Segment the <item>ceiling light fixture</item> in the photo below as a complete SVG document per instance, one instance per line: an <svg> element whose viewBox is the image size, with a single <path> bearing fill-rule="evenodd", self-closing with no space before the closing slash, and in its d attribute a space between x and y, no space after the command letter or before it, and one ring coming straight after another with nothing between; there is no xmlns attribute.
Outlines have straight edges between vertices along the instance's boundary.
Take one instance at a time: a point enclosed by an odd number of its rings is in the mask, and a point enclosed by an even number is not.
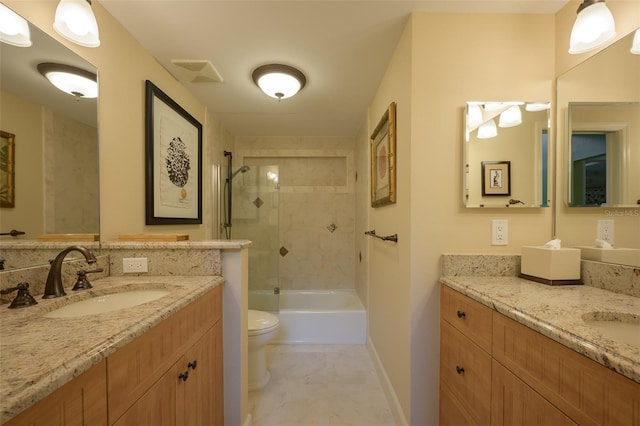
<svg viewBox="0 0 640 426"><path fill-rule="evenodd" d="M531 112L537 112L546 110L550 109L550 103L548 102L530 102L532 103L527 103L525 106L525 110Z"/></svg>
<svg viewBox="0 0 640 426"><path fill-rule="evenodd" d="M640 54L640 29L637 29L635 33L633 40L632 47L629 51L633 54Z"/></svg>
<svg viewBox="0 0 640 426"><path fill-rule="evenodd" d="M602 46L613 39L616 35L614 18L607 6L605 5L604 0L584 0L577 10L577 16L571 33L569 54L578 54L587 52Z"/></svg>
<svg viewBox="0 0 640 426"><path fill-rule="evenodd" d="M83 98L96 98L98 94L97 77L94 73L68 65L52 63L42 63L37 65L38 71L52 83L56 87L60 90L74 96L78 99Z"/></svg>
<svg viewBox="0 0 640 426"><path fill-rule="evenodd" d="M96 19L91 8L91 0L60 0L56 10L53 27L60 35L69 40L82 46L89 47L98 47L100 44L98 27Z"/></svg>
<svg viewBox="0 0 640 426"><path fill-rule="evenodd" d="M18 47L27 47L31 46L30 31L27 21L3 4L0 2L0 41Z"/></svg>
<svg viewBox="0 0 640 426"><path fill-rule="evenodd" d="M306 85L306 77L302 72L295 68L287 65L277 64L269 64L258 67L254 70L252 74L253 81L264 93L271 97L279 100L288 98L293 96Z"/></svg>

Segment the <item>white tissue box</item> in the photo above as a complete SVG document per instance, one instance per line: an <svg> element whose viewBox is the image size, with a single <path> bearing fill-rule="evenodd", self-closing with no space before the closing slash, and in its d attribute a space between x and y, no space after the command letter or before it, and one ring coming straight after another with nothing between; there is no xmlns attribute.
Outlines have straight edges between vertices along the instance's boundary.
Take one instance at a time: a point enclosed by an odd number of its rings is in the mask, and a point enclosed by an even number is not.
<svg viewBox="0 0 640 426"><path fill-rule="evenodd" d="M529 276L541 278L547 280L580 280L580 250L573 248L565 248L553 249L540 246L522 246L521 267L521 273Z"/></svg>

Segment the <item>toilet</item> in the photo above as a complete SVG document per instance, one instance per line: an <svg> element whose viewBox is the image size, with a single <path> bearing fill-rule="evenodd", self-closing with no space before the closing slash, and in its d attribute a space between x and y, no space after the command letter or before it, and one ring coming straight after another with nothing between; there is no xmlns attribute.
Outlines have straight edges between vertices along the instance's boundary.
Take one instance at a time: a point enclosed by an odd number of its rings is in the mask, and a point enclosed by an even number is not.
<svg viewBox="0 0 640 426"><path fill-rule="evenodd" d="M249 378L248 383L249 391L261 389L267 384L270 378L270 374L266 365L266 358L265 345L275 337L278 331L279 325L279 317L271 313L250 309L248 312L248 350Z"/></svg>

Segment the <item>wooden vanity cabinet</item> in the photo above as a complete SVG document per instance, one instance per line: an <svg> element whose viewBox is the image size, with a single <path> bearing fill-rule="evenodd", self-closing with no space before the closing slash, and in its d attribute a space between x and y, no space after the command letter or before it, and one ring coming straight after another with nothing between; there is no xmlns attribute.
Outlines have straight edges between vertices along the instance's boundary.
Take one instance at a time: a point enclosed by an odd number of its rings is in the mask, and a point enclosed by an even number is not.
<svg viewBox="0 0 640 426"><path fill-rule="evenodd" d="M129 344L107 358L107 368L109 424L118 426L143 424L164 425L223 425L222 318L222 287L217 287Z"/></svg>
<svg viewBox="0 0 640 426"><path fill-rule="evenodd" d="M440 413L441 425L460 425L464 418L464 424L488 425L490 421L491 399L491 321L492 310L447 287L443 286L441 294L440 376L440 393L445 403L440 403Z"/></svg>
<svg viewBox="0 0 640 426"><path fill-rule="evenodd" d="M515 321L444 285L441 289L440 425L474 424L498 426L505 425L531 425L544 426L585 425L592 426L601 425L640 426L640 384L631 380ZM464 371L458 374L461 367Z"/></svg>
<svg viewBox="0 0 640 426"><path fill-rule="evenodd" d="M106 362L102 361L49 395L3 425L6 426L57 426L94 425L99 426L107 424L106 367Z"/></svg>

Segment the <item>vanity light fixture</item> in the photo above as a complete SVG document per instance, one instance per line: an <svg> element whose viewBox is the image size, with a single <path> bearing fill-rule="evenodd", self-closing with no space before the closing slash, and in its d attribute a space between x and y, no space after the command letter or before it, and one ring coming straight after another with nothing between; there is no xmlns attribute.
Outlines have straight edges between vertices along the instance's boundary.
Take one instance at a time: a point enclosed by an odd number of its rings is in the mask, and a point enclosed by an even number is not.
<svg viewBox="0 0 640 426"><path fill-rule="evenodd" d="M295 68L287 65L279 64L269 64L258 67L254 70L252 74L253 81L264 93L271 97L279 100L288 98L293 96L306 85L306 77L302 72Z"/></svg>
<svg viewBox="0 0 640 426"><path fill-rule="evenodd" d="M477 135L478 139L487 139L492 138L497 136L497 129L496 124L494 119L489 120L483 123L479 126Z"/></svg>
<svg viewBox="0 0 640 426"><path fill-rule="evenodd" d="M38 71L52 83L56 87L60 90L74 96L78 99L83 98L96 98L98 94L97 77L94 73L68 65L52 63L42 63L37 65Z"/></svg>
<svg viewBox="0 0 640 426"><path fill-rule="evenodd" d="M522 122L522 114L519 105L513 105L507 109L500 114L499 118L499 122L498 126L502 128L514 127L520 125Z"/></svg>
<svg viewBox="0 0 640 426"><path fill-rule="evenodd" d="M571 54L579 54L587 52L602 46L613 39L616 35L614 18L610 11L603 0L585 0L580 5L577 11L577 16L571 33L569 52Z"/></svg>
<svg viewBox="0 0 640 426"><path fill-rule="evenodd" d="M27 21L3 4L0 2L0 41L1 41L7 44L19 47L28 47L32 45L29 27Z"/></svg>
<svg viewBox="0 0 640 426"><path fill-rule="evenodd" d="M640 29L639 29L635 31L635 32L632 45L630 52L633 54L640 54Z"/></svg>
<svg viewBox="0 0 640 426"><path fill-rule="evenodd" d="M87 47L98 47L100 44L98 27L96 19L91 8L91 0L60 0L55 13L55 20L53 26L56 32L65 38L77 44Z"/></svg>
<svg viewBox="0 0 640 426"><path fill-rule="evenodd" d="M532 103L527 103L525 106L525 110L531 112L537 112L546 110L550 109L550 103L548 102L530 102Z"/></svg>

